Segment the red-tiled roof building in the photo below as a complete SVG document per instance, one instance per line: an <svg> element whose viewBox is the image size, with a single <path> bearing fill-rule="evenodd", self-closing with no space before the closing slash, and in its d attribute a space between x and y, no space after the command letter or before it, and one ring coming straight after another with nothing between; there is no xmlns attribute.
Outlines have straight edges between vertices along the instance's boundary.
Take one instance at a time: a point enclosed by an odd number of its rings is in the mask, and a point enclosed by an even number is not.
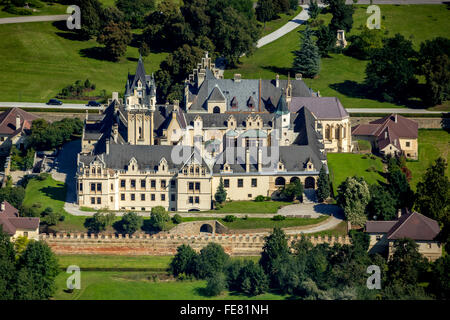
<svg viewBox="0 0 450 320"><path fill-rule="evenodd" d="M0 225L5 233L6 233L13 239L14 239L20 236L26 236L30 239L39 240L39 228L40 218L34 217L20 217L18 210L5 200L0 203Z"/></svg>
<svg viewBox="0 0 450 320"><path fill-rule="evenodd" d="M0 114L0 153L8 153L12 145L16 145L19 149L23 147L24 139L25 135L31 127L32 122L38 118L38 117L19 108L14 107Z"/></svg>
<svg viewBox="0 0 450 320"><path fill-rule="evenodd" d="M415 240L419 247L419 252L429 259L434 261L442 255L442 249L440 244L436 238L440 231L439 225L436 221L416 212L412 212L400 216L398 220L392 221L367 221L365 227L365 232L369 234L370 238L369 252L374 253L387 253L392 256L395 241L405 238Z"/></svg>
<svg viewBox="0 0 450 320"><path fill-rule="evenodd" d="M418 136L418 123L412 120L396 114L392 114L383 118L373 121L368 124L360 124L352 128L352 135L354 139L371 141L373 149L384 155L398 155L402 154L411 159L418 159L418 144L417 140Z"/></svg>

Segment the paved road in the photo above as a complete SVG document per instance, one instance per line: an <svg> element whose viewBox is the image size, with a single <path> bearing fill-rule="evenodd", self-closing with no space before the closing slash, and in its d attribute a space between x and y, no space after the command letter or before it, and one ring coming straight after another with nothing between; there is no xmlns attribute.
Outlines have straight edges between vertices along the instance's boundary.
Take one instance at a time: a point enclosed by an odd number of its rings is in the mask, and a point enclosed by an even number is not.
<svg viewBox="0 0 450 320"><path fill-rule="evenodd" d="M77 104L65 103L61 106L53 105L48 105L45 103L20 102L19 102L0 102L0 107L9 107L30 108L40 108L49 109L60 108L88 110L96 110L104 108L102 106L98 107L88 107L84 104Z"/></svg>
<svg viewBox="0 0 450 320"><path fill-rule="evenodd" d="M57 21L59 21L66 20L70 15L66 14L62 15L53 15L31 16L12 17L6 18L0 18L0 24L24 23L35 22Z"/></svg>

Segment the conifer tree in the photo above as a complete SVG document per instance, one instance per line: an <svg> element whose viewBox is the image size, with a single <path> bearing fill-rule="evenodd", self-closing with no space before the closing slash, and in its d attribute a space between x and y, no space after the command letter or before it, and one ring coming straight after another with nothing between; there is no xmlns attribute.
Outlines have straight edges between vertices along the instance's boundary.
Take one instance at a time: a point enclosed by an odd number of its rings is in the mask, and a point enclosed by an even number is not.
<svg viewBox="0 0 450 320"><path fill-rule="evenodd" d="M317 195L319 202L322 202L330 196L330 183L329 178L325 170L324 166L322 166L319 173L318 184Z"/></svg>
<svg viewBox="0 0 450 320"><path fill-rule="evenodd" d="M223 179L221 177L219 184L219 185L215 194L215 199L218 203L222 203L226 200L227 194L227 193L224 187Z"/></svg>
<svg viewBox="0 0 450 320"><path fill-rule="evenodd" d="M301 73L305 77L311 78L318 74L320 70L320 58L317 45L315 41L312 37L313 35L313 31L307 25L306 29L302 32L302 41L300 49L294 52L294 56L293 69L295 73Z"/></svg>

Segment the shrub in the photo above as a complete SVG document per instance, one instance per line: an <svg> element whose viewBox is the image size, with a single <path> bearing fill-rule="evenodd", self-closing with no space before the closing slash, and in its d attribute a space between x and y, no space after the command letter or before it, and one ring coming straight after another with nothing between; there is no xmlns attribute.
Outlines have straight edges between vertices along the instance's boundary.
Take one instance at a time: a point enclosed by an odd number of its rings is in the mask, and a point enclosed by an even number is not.
<svg viewBox="0 0 450 320"><path fill-rule="evenodd" d="M232 215L227 215L223 220L226 222L232 222L236 221L237 217L236 219L236 216Z"/></svg>
<svg viewBox="0 0 450 320"><path fill-rule="evenodd" d="M182 218L179 214L175 214L172 218L172 222L175 224L179 224L182 223Z"/></svg>
<svg viewBox="0 0 450 320"><path fill-rule="evenodd" d="M59 221L63 222L65 219L65 215L61 215L59 219Z"/></svg>
<svg viewBox="0 0 450 320"><path fill-rule="evenodd" d="M272 220L277 221L281 221L286 219L286 217L282 215L276 215L272 217Z"/></svg>
<svg viewBox="0 0 450 320"><path fill-rule="evenodd" d="M167 227L167 222L170 221L170 217L168 213L166 211L164 207L161 206L157 206L152 208L150 218L150 223L152 227L158 230L165 230Z"/></svg>
<svg viewBox="0 0 450 320"><path fill-rule="evenodd" d="M227 283L226 280L225 275L221 272L213 275L207 279L207 284L205 289L205 293L209 296L216 296L221 294L226 288Z"/></svg>
<svg viewBox="0 0 450 320"><path fill-rule="evenodd" d="M121 233L130 234L130 235L134 234L137 230L141 228L143 221L142 222L142 217L138 216L135 212L127 212L129 213L125 213L120 221L118 221L113 225L114 229Z"/></svg>
<svg viewBox="0 0 450 320"><path fill-rule="evenodd" d="M257 202L261 202L265 201L265 197L262 195L258 195L255 199L254 201Z"/></svg>
<svg viewBox="0 0 450 320"><path fill-rule="evenodd" d="M216 243L210 243L201 250L198 258L196 266L197 270L197 278L204 279L210 277L217 273L222 272L229 261L229 256L225 252L222 246Z"/></svg>
<svg viewBox="0 0 450 320"><path fill-rule="evenodd" d="M197 266L197 260L198 256L196 252L188 245L183 244L177 248L177 252L170 264L169 269L172 274L176 277L183 279L185 277L190 276L195 274L197 269L196 264Z"/></svg>

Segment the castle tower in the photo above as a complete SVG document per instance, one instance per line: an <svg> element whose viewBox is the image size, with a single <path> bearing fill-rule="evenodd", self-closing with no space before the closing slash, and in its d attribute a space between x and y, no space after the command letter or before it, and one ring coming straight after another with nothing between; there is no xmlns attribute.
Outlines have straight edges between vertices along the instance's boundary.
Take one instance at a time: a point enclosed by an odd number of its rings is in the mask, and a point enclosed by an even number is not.
<svg viewBox="0 0 450 320"><path fill-rule="evenodd" d="M290 113L286 99L286 95L284 89L280 98L278 102L277 108L275 112L275 117L276 129L279 130L280 138L280 145L290 145L290 137L289 133L290 123Z"/></svg>

